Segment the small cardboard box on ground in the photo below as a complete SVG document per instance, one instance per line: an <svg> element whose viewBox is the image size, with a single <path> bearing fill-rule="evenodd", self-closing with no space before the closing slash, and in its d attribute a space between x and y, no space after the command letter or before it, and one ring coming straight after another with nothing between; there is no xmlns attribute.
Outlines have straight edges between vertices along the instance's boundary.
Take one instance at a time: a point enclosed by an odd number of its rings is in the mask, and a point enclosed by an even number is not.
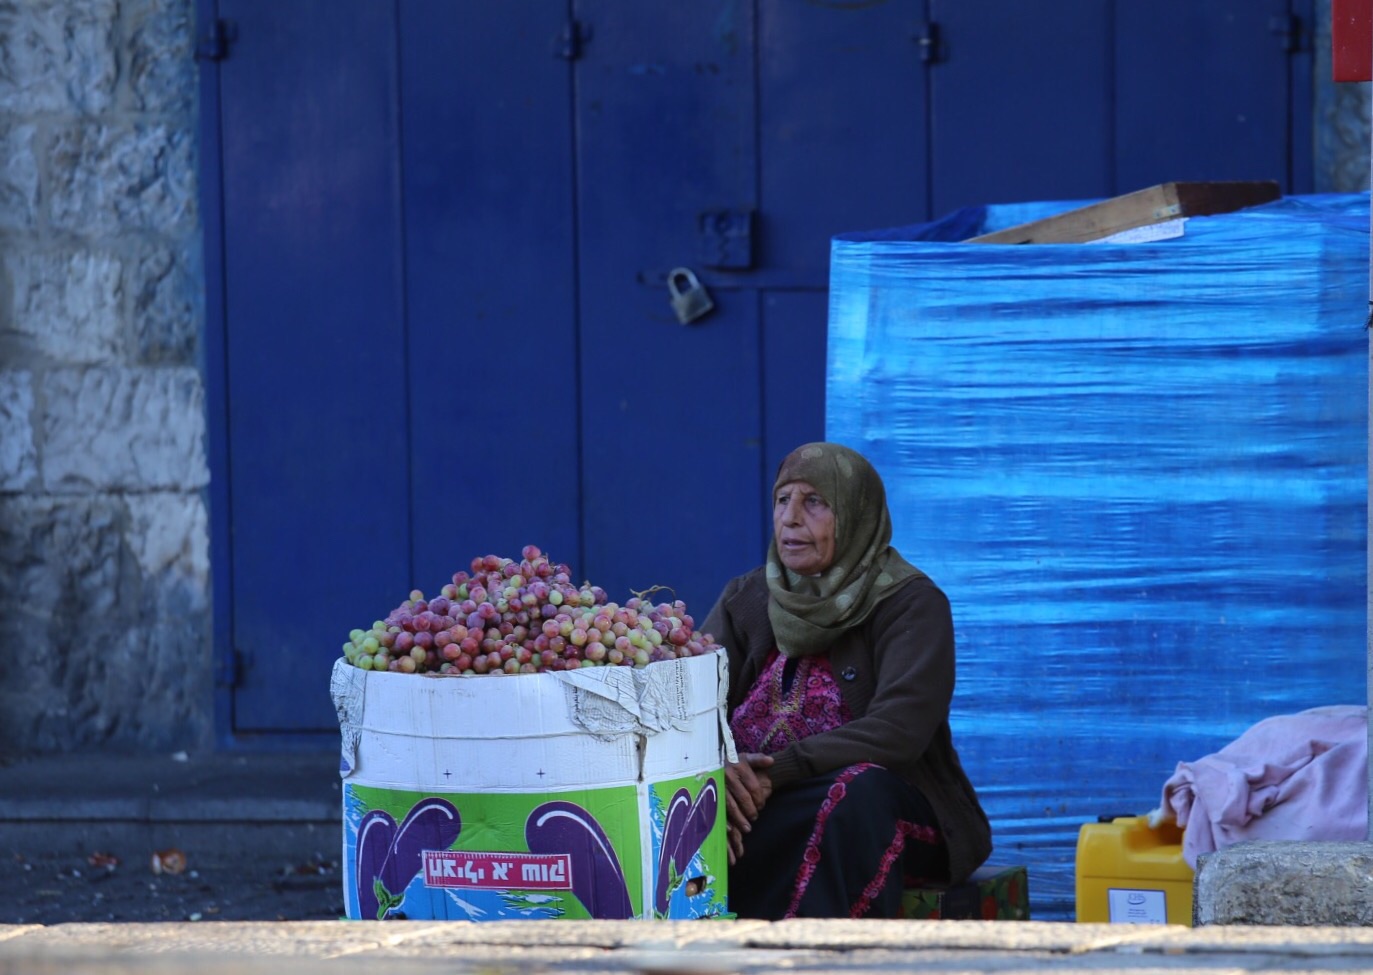
<svg viewBox="0 0 1373 975"><path fill-rule="evenodd" d="M1108 822L1086 823L1080 829L1076 854L1076 921L1083 923L1172 924L1192 925L1194 872L1182 855L1182 830L1174 823L1163 823L1151 829L1146 816L1117 817Z"/></svg>
<svg viewBox="0 0 1373 975"><path fill-rule="evenodd" d="M946 919L1029 920L1027 870L1025 866L1003 866L983 865L963 884L947 887L909 888L903 894L903 915L909 919Z"/></svg>
<svg viewBox="0 0 1373 975"><path fill-rule="evenodd" d="M364 671L338 660L330 683L342 737L344 895L347 918L359 919L701 918L726 914L727 864L722 772L728 731L722 720L727 673L723 650L708 655L655 663L643 668L605 667L519 676L436 676Z"/></svg>

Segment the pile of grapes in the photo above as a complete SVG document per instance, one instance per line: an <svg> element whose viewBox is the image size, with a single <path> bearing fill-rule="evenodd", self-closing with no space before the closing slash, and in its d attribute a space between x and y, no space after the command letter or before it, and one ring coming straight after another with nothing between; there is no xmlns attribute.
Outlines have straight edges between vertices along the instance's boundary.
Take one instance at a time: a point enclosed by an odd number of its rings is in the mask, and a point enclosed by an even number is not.
<svg viewBox="0 0 1373 975"><path fill-rule="evenodd" d="M343 647L344 658L363 670L471 675L527 674L606 665L643 667L655 662L715 652L719 648L711 634L697 632L682 600L652 604L651 592L630 597L623 605L608 601L605 591L588 583L573 586L568 565L552 563L535 545L524 546L521 561L490 555L474 557L469 571L458 571L437 597L429 600L418 590L370 630L354 629Z"/></svg>

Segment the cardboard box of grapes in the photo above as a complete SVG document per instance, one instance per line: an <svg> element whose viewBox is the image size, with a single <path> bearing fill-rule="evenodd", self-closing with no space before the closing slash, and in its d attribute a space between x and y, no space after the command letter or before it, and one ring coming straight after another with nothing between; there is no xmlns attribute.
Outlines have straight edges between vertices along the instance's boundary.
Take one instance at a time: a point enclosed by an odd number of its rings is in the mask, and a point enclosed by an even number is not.
<svg viewBox="0 0 1373 975"><path fill-rule="evenodd" d="M723 705L728 677L724 651L696 632L684 606L638 598L617 605L586 584L575 588L531 546L521 561L480 557L433 601L417 592L369 631L354 631L330 680L342 738L344 892L346 915L352 919L695 918L723 916L726 912L727 876L723 764L731 743ZM518 590L529 588L545 564L550 587L565 586L556 604L539 585L527 607ZM532 611L543 643L530 636L537 627L488 625L494 620L509 623ZM436 647L435 632L449 637ZM472 667L479 654L488 666Z"/></svg>

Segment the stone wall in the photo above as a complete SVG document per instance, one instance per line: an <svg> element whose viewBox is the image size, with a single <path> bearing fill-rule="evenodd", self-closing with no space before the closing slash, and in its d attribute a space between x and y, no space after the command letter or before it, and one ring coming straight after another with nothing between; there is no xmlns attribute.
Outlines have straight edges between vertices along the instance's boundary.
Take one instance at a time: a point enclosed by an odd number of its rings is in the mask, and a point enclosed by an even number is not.
<svg viewBox="0 0 1373 975"><path fill-rule="evenodd" d="M192 0L0 0L0 630L6 634L7 664L0 667L0 731L8 754L64 751L87 747L192 748L212 738L213 716L204 392L200 356L203 302L196 172L196 92Z"/></svg>
<svg viewBox="0 0 1373 975"><path fill-rule="evenodd" d="M1355 192L1367 190L1370 184L1370 83L1331 82L1331 0L1317 0L1317 22L1313 40L1315 57L1314 142L1314 188L1316 192Z"/></svg>

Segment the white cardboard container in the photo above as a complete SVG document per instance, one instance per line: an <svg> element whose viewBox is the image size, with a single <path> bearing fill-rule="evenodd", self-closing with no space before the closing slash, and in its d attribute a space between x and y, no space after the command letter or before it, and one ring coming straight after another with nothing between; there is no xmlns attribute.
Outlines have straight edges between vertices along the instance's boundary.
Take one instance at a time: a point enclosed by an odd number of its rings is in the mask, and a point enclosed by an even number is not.
<svg viewBox="0 0 1373 975"><path fill-rule="evenodd" d="M735 755L725 710L727 662L723 651L635 668L609 666L527 675L438 676L364 671L337 660L330 685L340 723L343 790L343 875L346 917L473 920L571 918L699 918L726 914L727 880L723 764Z"/></svg>

